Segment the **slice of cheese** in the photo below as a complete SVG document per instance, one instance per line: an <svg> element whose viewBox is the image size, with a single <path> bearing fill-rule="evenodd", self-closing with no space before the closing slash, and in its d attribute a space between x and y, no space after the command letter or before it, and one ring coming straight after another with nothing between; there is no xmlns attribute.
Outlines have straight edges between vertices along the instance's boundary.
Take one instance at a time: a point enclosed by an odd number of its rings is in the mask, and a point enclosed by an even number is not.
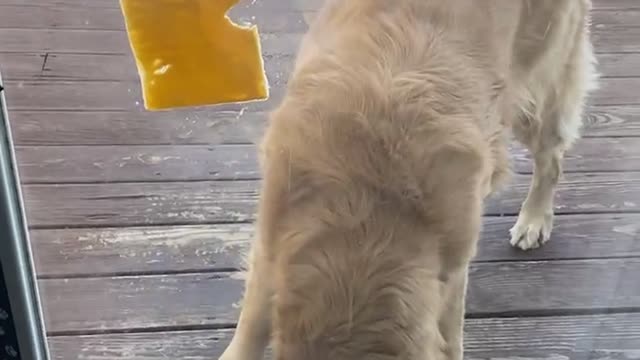
<svg viewBox="0 0 640 360"><path fill-rule="evenodd" d="M120 0L125 19L128 36L136 61L142 85L145 108L153 110L267 99L268 87L261 55L258 32L255 26L241 27L232 23L225 13L239 0Z"/></svg>

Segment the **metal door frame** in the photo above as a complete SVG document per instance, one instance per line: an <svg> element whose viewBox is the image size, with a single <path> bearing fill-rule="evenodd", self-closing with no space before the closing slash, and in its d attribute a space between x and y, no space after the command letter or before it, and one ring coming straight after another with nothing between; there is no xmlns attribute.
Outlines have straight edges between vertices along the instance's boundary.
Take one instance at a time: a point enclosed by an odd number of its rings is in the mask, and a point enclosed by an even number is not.
<svg viewBox="0 0 640 360"><path fill-rule="evenodd" d="M48 360L49 357L41 307L28 233L14 150L9 123L5 94L5 90L0 72L0 262L4 275L10 303L12 315L18 340L20 360Z"/></svg>

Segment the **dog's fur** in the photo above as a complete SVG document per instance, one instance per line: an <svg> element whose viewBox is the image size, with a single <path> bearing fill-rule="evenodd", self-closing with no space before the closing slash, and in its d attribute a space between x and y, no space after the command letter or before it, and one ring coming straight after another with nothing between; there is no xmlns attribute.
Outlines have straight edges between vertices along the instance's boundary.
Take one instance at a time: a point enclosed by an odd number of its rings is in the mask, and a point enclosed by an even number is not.
<svg viewBox="0 0 640 360"><path fill-rule="evenodd" d="M594 57L588 34L589 0L387 0L329 0L304 40L284 101L272 115L262 147L264 180L259 208L258 235L252 249L244 305L233 340L221 360L258 360L272 338L276 360L427 359L461 359L463 314L468 264L473 256L480 231L483 199L497 189L508 173L507 141L511 130L531 151L536 165L531 188L512 233L511 244L526 250L548 241L552 225L554 187L560 175L562 154L578 136L584 97L595 82Z"/></svg>

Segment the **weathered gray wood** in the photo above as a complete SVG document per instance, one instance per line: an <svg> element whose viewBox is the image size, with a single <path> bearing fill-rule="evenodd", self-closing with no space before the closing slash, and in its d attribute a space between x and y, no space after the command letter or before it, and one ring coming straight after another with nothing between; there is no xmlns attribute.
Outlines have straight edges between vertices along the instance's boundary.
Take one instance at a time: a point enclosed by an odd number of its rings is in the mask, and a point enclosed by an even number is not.
<svg viewBox="0 0 640 360"><path fill-rule="evenodd" d="M241 0L235 8L254 8L262 11L269 10L305 10L312 11L320 9L325 0L290 0L278 2L263 0L256 1L252 0ZM109 8L113 9L119 7L117 0L51 0L47 2L50 6L61 7L88 7L102 9ZM593 8L596 10L640 10L640 6L636 0L593 0ZM15 5L38 6L42 2L38 0L3 0L3 5Z"/></svg>
<svg viewBox="0 0 640 360"><path fill-rule="evenodd" d="M5 52L46 52L69 53L116 54L127 54L131 52L127 37L126 32L118 30L94 30L44 29L0 29L0 43L4 45L0 51ZM261 42L263 54L270 55L289 53L291 49L296 48L302 36L300 32L288 33L261 33Z"/></svg>
<svg viewBox="0 0 640 360"><path fill-rule="evenodd" d="M541 260L595 258L632 257L640 257L640 215L634 214L599 214L595 215L560 215L556 216L551 240L543 247L534 251L523 252L506 245L510 235L508 231L515 223L515 217L485 217L484 226L478 249L478 253L474 261L482 262L487 261Z"/></svg>
<svg viewBox="0 0 640 360"><path fill-rule="evenodd" d="M124 20L122 15L122 11L118 8L104 8L98 9L87 6L56 6L50 1L43 1L33 4L6 4L6 0L0 3L0 28L52 29L120 30L124 31Z"/></svg>
<svg viewBox="0 0 640 360"><path fill-rule="evenodd" d="M147 144L151 145L164 144L189 144L193 145L212 144L256 143L262 134L268 116L267 112L235 111L223 111L213 108L198 110L189 109L158 112L135 111L117 112L38 111L34 112L14 111L10 115L15 143L21 145L104 145L119 144L126 145ZM636 124L636 118L624 115L618 117L613 115L607 116L603 114L598 119L614 119L606 123L617 123L617 120L628 120L632 124ZM640 124L636 133L640 136Z"/></svg>
<svg viewBox="0 0 640 360"><path fill-rule="evenodd" d="M244 257L248 252L254 233L254 226L246 224L220 224L218 225L71 229L49 230L31 230L31 239L38 274L42 277L86 276L110 274L130 274L199 271L215 269L237 269L245 267ZM603 258L640 256L640 215L632 214L612 215L601 214L597 215L559 215L556 219L552 241L539 250L528 252L515 250L508 245L508 230L515 222L515 217L489 217L484 219L484 227L475 261L551 260L566 259Z"/></svg>
<svg viewBox="0 0 640 360"><path fill-rule="evenodd" d="M599 80L599 87L598 91L591 95L591 103L594 105L615 105L640 104L640 92L637 91L640 89L640 78L605 78ZM640 39L640 27L638 27L639 31L638 35Z"/></svg>
<svg viewBox="0 0 640 360"><path fill-rule="evenodd" d="M0 53L0 63L2 63L6 81L53 80L76 81L128 81L135 85L139 82L138 71L133 57L129 54L124 55L114 54L86 54L46 53L35 52L33 53ZM292 67L295 48L290 55L272 55L264 56L265 70L269 76L271 85L277 85L285 82ZM618 61L616 71L623 71L627 67L632 67L624 62Z"/></svg>
<svg viewBox="0 0 640 360"><path fill-rule="evenodd" d="M4 5L4 1L0 5L0 28L49 29L114 30L125 31L125 26L121 10L117 7L109 8L97 8L84 5L55 5L50 1L36 3L27 5L23 4ZM236 23L250 23L258 25L260 32L304 32L308 26L301 11L294 10L288 11L266 11L258 12L251 7L240 6L229 14Z"/></svg>
<svg viewBox="0 0 640 360"><path fill-rule="evenodd" d="M37 272L40 277L86 276L110 274L131 274L173 272L204 271L215 269L239 269L244 267L244 260L253 236L253 226L246 224L220 224L219 225L104 228L45 230L32 230L30 234ZM620 227L627 223L619 220ZM625 244L624 239L619 242Z"/></svg>
<svg viewBox="0 0 640 360"><path fill-rule="evenodd" d="M143 102L139 83L131 82L104 81L86 82L40 80L38 81L28 81L6 82L5 85L9 110L78 110L82 111L91 110L103 110L112 111L117 110L144 111ZM284 83L277 87L275 83L270 92L270 98L265 101L237 104L230 104L215 106L217 110L255 111L273 108L281 100L284 89Z"/></svg>
<svg viewBox="0 0 640 360"><path fill-rule="evenodd" d="M599 137L614 136L618 137L625 136L635 136L640 134L640 106L595 106L588 109L587 113L584 120L585 125L583 131L584 136L589 137Z"/></svg>
<svg viewBox="0 0 640 360"><path fill-rule="evenodd" d="M16 150L22 182L26 184L35 183L86 183L109 182L222 180L251 180L260 178L256 145L192 145L116 146L60 146L30 147L18 146ZM573 149L567 153L564 163L565 172L640 171L640 141L636 138L589 138L580 140ZM528 174L532 172L532 162L530 153L517 143L513 143L512 150L514 169L518 173Z"/></svg>
<svg viewBox="0 0 640 360"><path fill-rule="evenodd" d="M102 278L64 279L56 280L40 280L39 284L44 298L43 304L47 331L51 333L74 331L107 331L159 327L232 324L236 317L236 309L233 305L239 301L243 288L243 283L239 277L239 273L203 273L196 274L143 276Z"/></svg>
<svg viewBox="0 0 640 360"><path fill-rule="evenodd" d="M24 185L25 200L30 225L39 227L46 226L62 227L67 226L124 226L162 224L199 224L215 222L240 222L252 219L257 198L258 182L254 181L226 182L150 183L98 184L92 185Z"/></svg>
<svg viewBox="0 0 640 360"><path fill-rule="evenodd" d="M55 5L50 1L27 5L23 4L5 5L6 1L0 4L0 28L49 29L117 30L124 31L125 27L121 10L117 7L109 8L98 8L87 6ZM248 22L257 24L261 32L304 32L308 26L307 22L303 16L304 12L314 12L318 9L301 9L288 7L277 9L249 6L239 6L231 10L230 17L238 23ZM595 28L606 28L610 26L632 26L639 23L640 17L640 11L619 10L615 11L601 11L595 10L592 16L592 23ZM281 0L285 5L288 1Z"/></svg>
<svg viewBox="0 0 640 360"><path fill-rule="evenodd" d="M46 299L44 303L47 328L50 333L93 331L107 331L156 327L214 326L233 324L236 320L237 312L235 304L240 300L243 287L240 273L196 273L191 274L104 278L52 279L38 281ZM616 259L612 260L588 260L537 262L477 263L471 266L467 306L469 316L500 314L548 314L550 308L554 312L573 310L587 311L597 309L623 309L640 307L640 289L637 285L637 275L640 270L640 259Z"/></svg>
<svg viewBox="0 0 640 360"><path fill-rule="evenodd" d="M640 44L637 40L640 34L640 27L617 27L613 28L592 28L592 40L595 46L595 50L597 53L636 52L640 52Z"/></svg>
<svg viewBox="0 0 640 360"><path fill-rule="evenodd" d="M640 173L626 172L624 173L567 173L558 185L555 203L555 213L560 214L583 213L630 212L640 211L640 203L635 199L640 199ZM486 211L490 214L512 214L519 208L529 188L530 182L529 177L521 175L515 177L513 182L501 193L487 202Z"/></svg>
<svg viewBox="0 0 640 360"><path fill-rule="evenodd" d="M213 181L209 182L135 183L56 185L24 185L26 206L30 225L38 227L97 226L105 227L114 226L197 224L217 222L241 222L254 219L259 181ZM559 185L556 200L556 212L560 214L634 212L640 211L640 173L636 172L620 173L569 173ZM514 177L512 184L496 197L487 202L487 213L493 215L513 215L517 213L529 187L529 176L522 175Z"/></svg>
<svg viewBox="0 0 640 360"><path fill-rule="evenodd" d="M612 77L610 76L623 77L640 76L640 53L622 53L608 54L597 54L598 63L597 68L598 71L602 77Z"/></svg>
<svg viewBox="0 0 640 360"><path fill-rule="evenodd" d="M2 52L23 52L46 51L66 52L70 53L125 54L130 52L126 37L126 33L120 30L97 30L41 29L0 29L0 41L3 45ZM601 53L622 52L640 52L640 45L636 40L640 35L640 28L631 26L607 26L592 29L593 39L597 52ZM302 32L281 32L277 33L261 33L262 49L265 54L285 54L296 48L302 38Z"/></svg>
<svg viewBox="0 0 640 360"><path fill-rule="evenodd" d="M4 80L48 80L111 81L115 80L137 82L139 78L136 66L133 57L128 54L83 54L61 53L48 53L45 65L44 62L45 54L38 52L32 53L0 53L0 61L3 65L3 70L6 75ZM598 54L598 70L602 77L635 77L640 76L640 53L620 53L608 54ZM264 56L266 70L272 82L284 83L291 68L295 57L296 48L292 48L288 53Z"/></svg>
<svg viewBox="0 0 640 360"><path fill-rule="evenodd" d="M634 138L586 138L577 141L573 148L565 154L563 165L565 172L586 171L640 171L640 139ZM514 170L520 173L531 173L533 170L533 162L531 154L524 147L514 142L512 149L512 154Z"/></svg>
<svg viewBox="0 0 640 360"><path fill-rule="evenodd" d="M142 110L142 100L139 84L131 82L114 82L108 81L78 82L40 80L42 81L30 81L10 82L6 83L9 110ZM592 96L591 103L595 105L640 105L640 95L637 91L640 87L640 78L605 78L600 81L601 89ZM271 98L267 101L239 104L222 105L215 108L222 110L236 110L245 109L251 111L269 109L273 108L281 99L284 92L285 81L278 83L277 78L271 89Z"/></svg>
<svg viewBox="0 0 640 360"><path fill-rule="evenodd" d="M591 25L594 29L614 31L617 27L636 26L640 23L640 11L619 8L614 10L601 11L597 9L591 12Z"/></svg>
<svg viewBox="0 0 640 360"><path fill-rule="evenodd" d="M621 11L634 10L640 10L640 3L636 0L594 0L593 3L593 10L617 10Z"/></svg>
<svg viewBox="0 0 640 360"><path fill-rule="evenodd" d="M150 112L140 111L118 112L91 111L87 112L65 111L12 111L11 116L15 143L21 145L129 145L146 144L151 145L174 144L213 144L256 143L262 134L268 116L267 112L235 111L220 111L216 107L200 110L178 110L163 112ZM628 106L600 106L592 107L587 111L583 132L585 137L628 136L640 137L640 105Z"/></svg>
<svg viewBox="0 0 640 360"><path fill-rule="evenodd" d="M191 146L132 146L108 146L18 147L16 150L22 183L84 183L124 181L166 181L259 179L259 175L256 147L243 145Z"/></svg>
<svg viewBox="0 0 640 360"><path fill-rule="evenodd" d="M630 360L636 357L640 340L640 316L636 314L617 314L613 315L574 316L532 318L476 319L468 319L465 324L465 359L510 359L529 360L554 359ZM62 360L99 359L107 356L111 358L145 360L178 359L205 360L216 359L222 352L230 340L233 330L199 330L132 334L120 334L50 337L49 342L53 359Z"/></svg>

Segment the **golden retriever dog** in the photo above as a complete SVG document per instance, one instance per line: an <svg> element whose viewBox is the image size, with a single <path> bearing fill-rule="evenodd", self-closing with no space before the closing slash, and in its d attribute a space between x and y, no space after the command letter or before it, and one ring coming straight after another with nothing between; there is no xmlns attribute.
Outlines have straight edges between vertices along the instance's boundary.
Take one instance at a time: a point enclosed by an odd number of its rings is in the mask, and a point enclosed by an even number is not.
<svg viewBox="0 0 640 360"><path fill-rule="evenodd" d="M512 133L531 151L535 166L531 188L511 233L511 244L522 249L534 249L549 239L552 226L554 188L560 175L563 154L578 137L585 97L595 83L594 58L588 32L590 0L328 0L304 39L284 100L272 114L262 146L261 165L264 176L258 212L257 235L250 258L243 306L235 334L221 360L259 360L270 341L277 360L301 360L462 359L462 335L468 267L481 231L483 201L508 177L508 141Z"/></svg>

